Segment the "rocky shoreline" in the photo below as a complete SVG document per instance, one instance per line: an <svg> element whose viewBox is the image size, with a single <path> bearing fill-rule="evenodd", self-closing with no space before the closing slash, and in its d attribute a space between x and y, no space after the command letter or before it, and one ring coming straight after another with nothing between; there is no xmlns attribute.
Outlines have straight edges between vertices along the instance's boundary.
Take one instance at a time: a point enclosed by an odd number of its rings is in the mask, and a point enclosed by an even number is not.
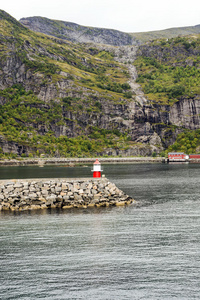
<svg viewBox="0 0 200 300"><path fill-rule="evenodd" d="M135 202L132 198L116 187L116 185L112 183L106 178L94 178L88 179L81 178L77 179L43 179L9 180L0 180L0 211L22 211L38 209L63 208L61 209L75 208L100 207L103 206L120 206L129 204Z"/></svg>
<svg viewBox="0 0 200 300"><path fill-rule="evenodd" d="M16 166L35 165L39 165L44 166L42 165L59 164L64 164L69 166L73 166L79 164L89 163L93 163L97 159L95 158L36 158L30 159L26 158L28 159L14 159L0 160L0 166ZM156 158L150 157L113 157L105 158L103 157L99 160L103 163L160 163L162 162L164 158L160 157L154 157Z"/></svg>

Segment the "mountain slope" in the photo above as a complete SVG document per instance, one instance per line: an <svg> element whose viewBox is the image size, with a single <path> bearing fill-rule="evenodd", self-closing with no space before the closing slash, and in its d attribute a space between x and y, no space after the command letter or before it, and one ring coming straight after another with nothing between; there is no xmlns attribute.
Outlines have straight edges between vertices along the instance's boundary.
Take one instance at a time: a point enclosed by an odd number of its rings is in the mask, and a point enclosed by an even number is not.
<svg viewBox="0 0 200 300"><path fill-rule="evenodd" d="M153 155L160 153L176 141L177 135L186 131L196 130L200 129L200 79L199 75L200 45L199 35L188 37L160 40L137 46L119 46L75 43L31 31L4 12L0 10L0 156L13 155L27 156L44 154L54 156L132 155ZM184 149L198 151L198 142Z"/></svg>
<svg viewBox="0 0 200 300"><path fill-rule="evenodd" d="M126 66L117 62L113 58L113 53L106 50L74 44L30 31L4 12L0 11L1 32L0 39L1 43L0 60L0 135L0 145L2 153L13 153L21 155L45 153L49 155L76 156L93 155L97 153L119 153L131 148L133 153L137 154L141 151L145 154L151 153L151 149L140 144L134 148L135 144L128 135L129 129L129 114L131 109L130 105L134 99L128 83L129 75Z"/></svg>
<svg viewBox="0 0 200 300"><path fill-rule="evenodd" d="M66 40L74 42L89 43L95 43L112 45L116 46L129 45L138 45L145 42L152 40L164 38L173 38L178 36L194 34L200 33L200 25L184 27L171 28L163 30L154 31L146 32L127 33L114 30L110 29L96 28L84 26L69 22L54 20L42 17L29 17L20 19L20 23L32 30L36 32L39 32L57 37Z"/></svg>
<svg viewBox="0 0 200 300"><path fill-rule="evenodd" d="M164 39L174 38L180 36L186 36L200 33L200 25L195 25L197 26L179 27L175 28L171 28L163 30L154 31L144 32L131 33L131 35L142 43L152 40L161 39L166 38Z"/></svg>
<svg viewBox="0 0 200 300"><path fill-rule="evenodd" d="M34 31L39 32L57 37L66 40L74 42L91 43L96 43L112 45L116 46L137 44L135 38L126 33L115 30L82 26L74 23L54 20L42 17L31 17L29 18L24 18L20 19L21 24Z"/></svg>

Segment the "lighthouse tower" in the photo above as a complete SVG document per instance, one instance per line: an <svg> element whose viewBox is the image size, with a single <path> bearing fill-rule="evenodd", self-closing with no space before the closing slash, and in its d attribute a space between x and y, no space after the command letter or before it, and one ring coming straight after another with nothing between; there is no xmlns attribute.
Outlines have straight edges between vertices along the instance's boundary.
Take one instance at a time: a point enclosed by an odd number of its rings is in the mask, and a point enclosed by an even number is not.
<svg viewBox="0 0 200 300"><path fill-rule="evenodd" d="M94 178L98 178L101 177L101 172L104 170L101 169L101 165L98 159L97 158L93 165L93 171L92 169L93 175Z"/></svg>

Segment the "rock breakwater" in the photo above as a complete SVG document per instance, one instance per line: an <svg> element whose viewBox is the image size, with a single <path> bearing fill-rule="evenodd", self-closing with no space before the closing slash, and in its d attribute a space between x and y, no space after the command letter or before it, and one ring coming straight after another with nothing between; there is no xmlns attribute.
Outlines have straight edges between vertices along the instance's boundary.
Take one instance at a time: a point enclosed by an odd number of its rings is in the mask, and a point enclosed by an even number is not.
<svg viewBox="0 0 200 300"><path fill-rule="evenodd" d="M51 208L84 208L96 206L96 207L105 206L116 205L116 206L129 204L135 201L118 188L106 178L93 179L89 178L86 179L83 178L79 179L46 179L12 180L0 180L0 210L22 211L27 210Z"/></svg>
<svg viewBox="0 0 200 300"><path fill-rule="evenodd" d="M37 165L41 165L39 166L48 165L63 164L70 167L81 164L92 163L97 159L95 158L31 158L33 159L25 158L23 159L21 158L17 159L10 159L0 160L0 166L16 166ZM100 159L102 163L155 163L161 163L163 159L162 157L109 157L101 157Z"/></svg>

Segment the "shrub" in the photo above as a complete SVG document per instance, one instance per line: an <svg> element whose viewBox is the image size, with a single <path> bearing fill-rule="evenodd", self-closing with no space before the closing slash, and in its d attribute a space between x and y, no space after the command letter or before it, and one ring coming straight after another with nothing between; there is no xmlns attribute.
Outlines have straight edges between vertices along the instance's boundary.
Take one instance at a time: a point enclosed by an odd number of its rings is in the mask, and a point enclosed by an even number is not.
<svg viewBox="0 0 200 300"><path fill-rule="evenodd" d="M124 97L129 99L132 98L132 93L133 92L129 91L124 93Z"/></svg>

